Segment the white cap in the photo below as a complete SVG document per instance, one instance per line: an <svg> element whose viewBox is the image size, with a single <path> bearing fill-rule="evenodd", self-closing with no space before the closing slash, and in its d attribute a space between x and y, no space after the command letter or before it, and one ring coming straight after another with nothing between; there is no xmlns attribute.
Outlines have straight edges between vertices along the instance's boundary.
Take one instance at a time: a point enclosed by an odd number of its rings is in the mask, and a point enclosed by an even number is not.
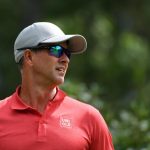
<svg viewBox="0 0 150 150"><path fill-rule="evenodd" d="M41 44L58 43L63 42L68 40L69 41L69 45L68 46L71 53L76 54L81 53L85 51L87 47L87 43L85 38L81 35L77 34L71 35L65 35L63 31L57 26L51 23L47 22L36 22L38 23L34 23L31 25L22 30L16 39L14 46L14 51L15 61L18 63L22 57L24 52L24 50L18 50L20 49L34 47L39 46L37 45Z"/></svg>

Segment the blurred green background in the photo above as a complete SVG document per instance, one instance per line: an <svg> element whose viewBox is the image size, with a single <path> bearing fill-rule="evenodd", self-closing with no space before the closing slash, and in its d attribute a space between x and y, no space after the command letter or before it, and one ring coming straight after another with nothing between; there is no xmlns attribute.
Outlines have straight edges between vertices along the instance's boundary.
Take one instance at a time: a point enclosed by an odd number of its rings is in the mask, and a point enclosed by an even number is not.
<svg viewBox="0 0 150 150"><path fill-rule="evenodd" d="M0 99L2 99L14 92L17 85L20 84L20 74L14 61L13 52L13 45L17 35L23 28L34 22L43 21L48 21L54 23L63 29L65 33L72 34L76 33L81 34L86 37L88 44L88 48L86 52L81 55L74 55L72 57L65 84L61 87L70 95L80 100L92 104L94 107L98 108L104 117L112 133L114 145L116 150L150 150L150 95L150 63L149 59L150 55L150 0L128 0L124 1L98 0L74 0L76 1L68 0L63 1L59 0L52 1L48 0L0 0L0 53Z"/></svg>

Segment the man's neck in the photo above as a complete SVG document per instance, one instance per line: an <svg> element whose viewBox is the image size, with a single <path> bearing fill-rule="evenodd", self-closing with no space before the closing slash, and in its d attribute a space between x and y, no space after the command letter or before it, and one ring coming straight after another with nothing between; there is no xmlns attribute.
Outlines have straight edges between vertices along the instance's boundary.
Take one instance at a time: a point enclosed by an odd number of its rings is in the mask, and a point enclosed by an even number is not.
<svg viewBox="0 0 150 150"><path fill-rule="evenodd" d="M29 87L22 84L21 87L20 96L25 103L33 108L38 110L40 113L44 113L44 111L47 105L50 100L54 100L53 99L55 96L57 92L57 91L56 87L51 88L49 87L45 88L44 86L44 88L39 86L29 86Z"/></svg>

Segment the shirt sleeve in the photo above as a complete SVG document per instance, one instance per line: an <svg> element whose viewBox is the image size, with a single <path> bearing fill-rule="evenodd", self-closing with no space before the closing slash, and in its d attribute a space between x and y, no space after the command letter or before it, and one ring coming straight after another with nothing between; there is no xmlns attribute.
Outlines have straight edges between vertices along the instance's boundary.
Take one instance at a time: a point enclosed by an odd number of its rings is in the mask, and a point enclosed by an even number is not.
<svg viewBox="0 0 150 150"><path fill-rule="evenodd" d="M91 137L90 150L114 150L112 139L111 133L110 132L104 119L98 110L94 109L92 109L90 114L90 127Z"/></svg>

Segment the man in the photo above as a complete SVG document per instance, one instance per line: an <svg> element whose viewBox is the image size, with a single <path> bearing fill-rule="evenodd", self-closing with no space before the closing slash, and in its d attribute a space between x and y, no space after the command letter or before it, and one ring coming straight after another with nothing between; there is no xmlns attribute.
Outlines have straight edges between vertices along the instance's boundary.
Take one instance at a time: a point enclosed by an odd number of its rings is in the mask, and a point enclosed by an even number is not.
<svg viewBox="0 0 150 150"><path fill-rule="evenodd" d="M84 52L87 46L85 38L80 35L65 35L61 29L52 23L44 22L39 22L31 25L22 30L15 41L14 48L14 54L16 63L18 63L20 69L22 80L21 85L17 87L16 92L9 97L6 98L0 102L0 150L113 150L111 135L103 118L97 110L91 106L78 101L66 95L58 86L63 83L70 59L71 54L76 54Z"/></svg>

